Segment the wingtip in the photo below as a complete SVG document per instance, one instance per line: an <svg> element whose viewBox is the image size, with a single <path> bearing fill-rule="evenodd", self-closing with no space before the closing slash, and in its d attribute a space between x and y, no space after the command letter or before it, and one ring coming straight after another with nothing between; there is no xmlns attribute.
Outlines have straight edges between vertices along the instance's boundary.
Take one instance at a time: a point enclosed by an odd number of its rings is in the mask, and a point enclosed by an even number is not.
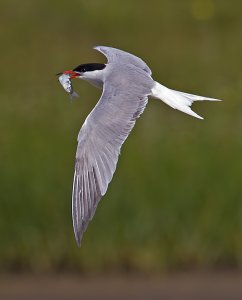
<svg viewBox="0 0 242 300"><path fill-rule="evenodd" d="M78 226L77 223L74 222L74 218L73 221L73 227L75 239L78 247L80 247L81 246L82 232Z"/></svg>
<svg viewBox="0 0 242 300"><path fill-rule="evenodd" d="M101 50L99 49L103 46L97 45L93 46L93 49L99 51Z"/></svg>
<svg viewBox="0 0 242 300"><path fill-rule="evenodd" d="M113 47L101 45L97 45L99 46L94 46L93 49L98 51L104 54L105 55L104 51L105 53L109 47L110 50L110 48L114 48Z"/></svg>
<svg viewBox="0 0 242 300"><path fill-rule="evenodd" d="M76 242L79 249L81 246L81 240L80 239L76 239Z"/></svg>
<svg viewBox="0 0 242 300"><path fill-rule="evenodd" d="M75 237L76 243L79 248L81 247L81 234L77 232L75 232Z"/></svg>

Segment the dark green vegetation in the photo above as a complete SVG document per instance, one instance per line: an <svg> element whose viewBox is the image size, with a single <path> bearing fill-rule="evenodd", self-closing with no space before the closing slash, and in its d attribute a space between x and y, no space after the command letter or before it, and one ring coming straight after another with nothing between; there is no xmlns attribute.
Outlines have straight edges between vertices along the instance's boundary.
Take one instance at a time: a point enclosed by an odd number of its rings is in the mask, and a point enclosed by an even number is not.
<svg viewBox="0 0 242 300"><path fill-rule="evenodd" d="M0 138L1 142L0 159L0 266L1 270L16 269L50 270L62 268L84 270L100 270L112 268L132 268L140 270L160 270L186 267L241 266L242 262L242 76L241 1L210 0L168 1L110 1L106 0L74 1L32 1L2 0L0 6L1 73L0 88ZM81 80L73 83L79 95L79 99L71 103L55 77L55 73L89 62L104 62L105 58L90 48L99 44L114 46L131 52L143 58L153 71L154 78L169 87L187 92L225 99L222 103L196 103L193 110L206 118L201 121L174 110L157 101L151 101L123 148L116 174L85 235L80 249L75 245L71 220L71 190L77 134L85 118L100 97L100 92Z"/></svg>

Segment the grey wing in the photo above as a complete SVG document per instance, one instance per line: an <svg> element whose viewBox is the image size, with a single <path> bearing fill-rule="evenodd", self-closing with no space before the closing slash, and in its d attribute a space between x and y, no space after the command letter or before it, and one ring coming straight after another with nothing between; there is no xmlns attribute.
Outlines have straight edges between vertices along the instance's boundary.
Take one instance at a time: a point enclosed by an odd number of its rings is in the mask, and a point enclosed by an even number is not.
<svg viewBox="0 0 242 300"><path fill-rule="evenodd" d="M104 54L107 58L109 63L115 62L115 63L119 62L123 64L132 64L137 67L143 70L150 75L152 74L151 70L150 69L144 61L138 57L134 55L129 53L115 48L103 46L97 46L93 48Z"/></svg>
<svg viewBox="0 0 242 300"><path fill-rule="evenodd" d="M145 86L145 82L140 82L140 77L138 76L131 81L128 75L126 77L125 88L115 80L115 76L104 84L103 93L99 101L87 118L80 131L78 137L78 145L76 155L76 160L73 184L72 205L72 210L73 224L76 240L79 246L83 234L94 214L97 206L100 199L106 192L108 185L112 178L115 171L119 153L122 145L128 136L134 125L136 120L144 110L148 100L149 88Z"/></svg>

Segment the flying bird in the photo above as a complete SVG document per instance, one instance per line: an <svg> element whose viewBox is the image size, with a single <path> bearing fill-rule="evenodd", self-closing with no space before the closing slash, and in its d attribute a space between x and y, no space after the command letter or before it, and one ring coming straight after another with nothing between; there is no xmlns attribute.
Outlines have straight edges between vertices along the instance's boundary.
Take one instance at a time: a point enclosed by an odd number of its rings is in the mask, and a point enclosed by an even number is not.
<svg viewBox="0 0 242 300"><path fill-rule="evenodd" d="M107 59L107 64L94 63L81 64L72 70L68 70L58 74L64 76L59 79L68 93L73 94L73 90L71 84L71 79L76 78L85 80L97 87L102 89L102 94L98 102L86 119L78 135L78 142L73 183L72 198L72 216L74 232L77 243L80 247L81 240L89 222L93 217L98 204L101 198L106 192L115 171L121 147L134 126L136 121L144 111L149 97L161 100L173 108L200 119L204 119L189 108L194 101L221 101L217 99L194 95L170 89L153 80L151 70L143 60L127 52L114 48L103 46L98 46L93 48L105 55Z"/></svg>

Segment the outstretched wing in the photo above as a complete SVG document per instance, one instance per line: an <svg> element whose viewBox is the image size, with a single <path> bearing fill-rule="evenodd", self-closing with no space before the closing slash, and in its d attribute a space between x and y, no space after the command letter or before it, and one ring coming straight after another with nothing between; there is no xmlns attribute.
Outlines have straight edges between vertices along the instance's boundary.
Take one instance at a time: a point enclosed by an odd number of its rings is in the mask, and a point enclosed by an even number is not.
<svg viewBox="0 0 242 300"><path fill-rule="evenodd" d="M119 62L123 64L131 64L143 70L150 75L152 74L151 70L150 69L143 60L136 56L129 53L115 48L103 46L97 46L93 48L104 54L107 58L109 63L115 62L115 63Z"/></svg>
<svg viewBox="0 0 242 300"><path fill-rule="evenodd" d="M147 103L148 95L150 92L151 79L147 74L132 66L126 67L114 71L110 71L107 79L104 83L103 93L99 101L85 121L78 135L78 145L76 155L76 161L73 185L72 204L73 225L76 239L79 246L83 234L94 214L97 206L100 199L106 192L108 185L112 178L115 171L119 153L122 145L128 136L134 125L136 120L143 111Z"/></svg>

